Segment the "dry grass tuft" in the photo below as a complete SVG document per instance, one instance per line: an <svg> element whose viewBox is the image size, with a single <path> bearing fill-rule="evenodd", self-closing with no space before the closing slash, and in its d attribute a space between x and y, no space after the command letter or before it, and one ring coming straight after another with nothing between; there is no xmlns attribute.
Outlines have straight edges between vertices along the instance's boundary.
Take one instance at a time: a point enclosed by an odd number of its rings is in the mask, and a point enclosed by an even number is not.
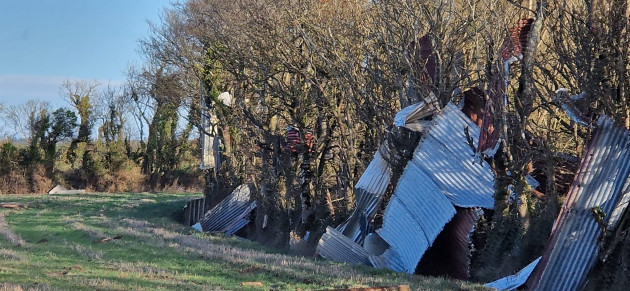
<svg viewBox="0 0 630 291"><path fill-rule="evenodd" d="M11 243L15 246L20 247L25 245L26 243L21 237L10 230L8 225L6 222L5 217L7 214L7 212L0 212L0 236L4 237Z"/></svg>
<svg viewBox="0 0 630 291"><path fill-rule="evenodd" d="M70 219L66 221L72 228L81 231L87 235L88 236L97 240L97 241L102 240L108 238L108 235L100 231L81 222Z"/></svg>
<svg viewBox="0 0 630 291"><path fill-rule="evenodd" d="M151 265L147 263L139 262L132 263L130 262L114 262L111 264L114 269L122 272L131 273L145 277L152 278L159 278L163 279L176 277L179 274L176 272L171 272Z"/></svg>
<svg viewBox="0 0 630 291"><path fill-rule="evenodd" d="M24 261L24 257L20 254L14 251L15 250L5 249L0 249L0 259L4 260L23 261Z"/></svg>
<svg viewBox="0 0 630 291"><path fill-rule="evenodd" d="M387 282L382 278L364 274L348 265L334 264L321 264L311 259L280 254L272 254L250 249L244 249L223 244L217 244L209 243L207 238L198 237L193 235L183 235L164 228L157 227L146 221L126 218L116 222L111 220L106 224L118 232L141 238L145 243L164 248L172 247L181 252L194 253L208 260L215 260L225 261L231 264L242 265L263 270L268 273L276 274L280 276L298 279L302 278L313 283L321 285L335 284L333 282L347 282L352 285L362 285L373 286L386 285L393 282ZM314 274L318 274L318 279L314 279Z"/></svg>
<svg viewBox="0 0 630 291"><path fill-rule="evenodd" d="M28 287L26 288L19 285L7 283L1 283L0 286L0 291L44 291L53 290L50 286L45 284L41 285L37 285L36 287Z"/></svg>
<svg viewBox="0 0 630 291"><path fill-rule="evenodd" d="M78 254L87 258L94 260L98 260L102 259L104 254L103 251L97 250L93 250L91 246L86 247L80 244L70 244L71 249L75 251ZM66 243L67 245L67 242L63 242Z"/></svg>

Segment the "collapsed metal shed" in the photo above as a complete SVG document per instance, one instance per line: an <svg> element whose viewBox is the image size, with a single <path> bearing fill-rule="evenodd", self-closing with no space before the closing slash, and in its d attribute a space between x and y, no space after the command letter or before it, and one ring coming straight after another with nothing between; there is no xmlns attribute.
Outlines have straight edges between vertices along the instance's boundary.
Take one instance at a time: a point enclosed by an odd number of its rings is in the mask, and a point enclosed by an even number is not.
<svg viewBox="0 0 630 291"><path fill-rule="evenodd" d="M604 116L598 120L596 132L581 162L580 167L570 189L565 202L554 224L543 258L528 282L529 288L533 290L574 290L582 288L586 283L586 277L596 262L605 229L610 230L616 228L619 218L626 210L630 193L630 132L620 126L616 126L612 120Z"/></svg>
<svg viewBox="0 0 630 291"><path fill-rule="evenodd" d="M202 219L198 223L203 231L213 231L222 232L227 235L232 235L249 223L249 216L252 210L256 208L256 201L251 201L250 194L251 190L248 184L243 184L235 189L230 195L206 213Z"/></svg>
<svg viewBox="0 0 630 291"><path fill-rule="evenodd" d="M391 181L392 171L392 163L396 163L396 158L392 156L392 146L386 140L375 154L373 159L364 172L355 186L355 193L356 201L355 208L349 218L343 223L336 229L359 244L367 234L367 222L373 218ZM395 115L395 126L405 126L411 130L418 130L423 129L427 122L420 122L417 120L431 115L435 113L438 109L435 104L437 99L433 94L427 100L404 108Z"/></svg>
<svg viewBox="0 0 630 291"><path fill-rule="evenodd" d="M493 195L494 176L490 166L481 159L475 152L480 131L479 127L454 104L450 103L433 118L405 168L385 209L382 227L374 233L366 233L369 227L363 227L380 204L387 185L391 169L380 160L384 158L378 153L357 185L357 205L350 219L337 229L361 246L362 241L355 238L371 236L377 241L383 241L379 249L368 251L370 264L378 268L387 268L400 272L413 273L425 252L433 243L444 227L456 214L455 206L466 208L492 208L494 204ZM327 232L320 240L317 248L319 253L325 253L330 260L344 261L344 257L335 257L335 254L344 254L347 247L329 243L333 235ZM425 103L406 108L397 115L396 125L418 123L417 118L411 112L421 112L424 106L431 106ZM364 177L381 187L364 187ZM379 194L369 193L364 188L379 189ZM468 144L471 139L473 145Z"/></svg>

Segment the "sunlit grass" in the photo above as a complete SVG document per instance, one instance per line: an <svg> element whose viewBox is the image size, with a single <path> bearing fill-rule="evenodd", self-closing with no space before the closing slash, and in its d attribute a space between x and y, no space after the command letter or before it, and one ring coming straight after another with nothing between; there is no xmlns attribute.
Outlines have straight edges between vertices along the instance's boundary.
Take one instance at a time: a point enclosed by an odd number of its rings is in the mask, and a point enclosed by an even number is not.
<svg viewBox="0 0 630 291"><path fill-rule="evenodd" d="M17 210L0 209L0 282L6 282L0 289L89 290L101 289L112 290L140 289L201 290L211 289L296 290L377 286L409 285L414 289L448 290L457 289L483 289L483 287L437 278L404 275L366 267L332 263L316 259L292 256L270 250L248 241L199 233L178 223L175 216L191 196L182 194L136 194L115 194L43 195L22 195L0 196L0 202L14 202L24 204L29 208ZM263 282L263 287L243 287L242 282Z"/></svg>

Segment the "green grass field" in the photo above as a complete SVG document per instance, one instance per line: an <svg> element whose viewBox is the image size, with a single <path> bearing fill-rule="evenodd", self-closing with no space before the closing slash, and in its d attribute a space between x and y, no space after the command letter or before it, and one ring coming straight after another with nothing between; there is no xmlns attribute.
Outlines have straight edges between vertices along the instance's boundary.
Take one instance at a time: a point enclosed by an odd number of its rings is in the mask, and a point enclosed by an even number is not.
<svg viewBox="0 0 630 291"><path fill-rule="evenodd" d="M200 233L178 223L176 215L191 196L187 194L144 193L140 194L21 195L0 195L0 203L17 203L28 207L21 209L0 209L0 290L128 290L132 289L149 290L159 289L178 290L314 290L355 287L409 285L414 289L437 290L485 290L483 286L444 279L405 275L363 266L354 266L289 255L266 249L254 243L235 238L227 238ZM242 286L242 282L262 282L262 286Z"/></svg>

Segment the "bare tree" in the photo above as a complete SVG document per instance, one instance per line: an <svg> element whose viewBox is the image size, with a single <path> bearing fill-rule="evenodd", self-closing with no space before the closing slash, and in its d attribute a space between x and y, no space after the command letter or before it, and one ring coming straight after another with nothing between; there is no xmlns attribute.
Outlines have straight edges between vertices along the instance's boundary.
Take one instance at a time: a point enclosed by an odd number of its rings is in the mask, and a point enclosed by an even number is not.
<svg viewBox="0 0 630 291"><path fill-rule="evenodd" d="M76 142L89 142L93 125L93 109L94 103L93 99L97 93L96 90L100 84L95 81L91 82L80 80L71 82L70 80L65 80L59 89L59 95L67 101L78 113L80 121L79 124L79 130L76 138Z"/></svg>
<svg viewBox="0 0 630 291"><path fill-rule="evenodd" d="M29 100L23 104L8 106L1 112L6 125L15 131L12 133L8 133L13 139L17 136L21 137L29 144L34 134L32 130L34 124L42 110L47 110L51 107L48 102L39 100Z"/></svg>

